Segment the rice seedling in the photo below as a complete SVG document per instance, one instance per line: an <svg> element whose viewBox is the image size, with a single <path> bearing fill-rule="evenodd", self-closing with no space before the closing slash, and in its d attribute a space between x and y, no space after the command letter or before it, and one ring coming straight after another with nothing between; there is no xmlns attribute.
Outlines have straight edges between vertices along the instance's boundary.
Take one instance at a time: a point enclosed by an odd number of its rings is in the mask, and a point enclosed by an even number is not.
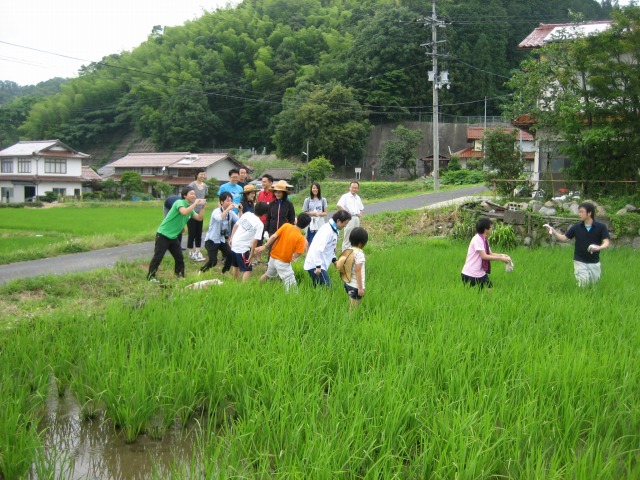
<svg viewBox="0 0 640 480"><path fill-rule="evenodd" d="M160 438L171 428L183 429L195 415L201 422L192 459L171 465L172 475L265 477L488 478L634 478L640 475L640 381L637 279L624 273L640 268L640 259L634 250L616 249L603 253L603 278L598 285L583 290L574 283L570 249L512 250L517 268L511 273L495 268L493 292L464 287L459 277L468 243L417 239L367 250L367 293L360 309L349 313L347 297L339 284L328 290L313 289L303 273L297 295L285 295L278 283L241 285L230 280L211 290L193 291L180 288L189 278L152 296L147 285L126 299L107 300L99 317L63 309L53 320L44 316L34 329L10 329L7 336L33 363L32 371L55 371L81 399L94 395L108 420L120 428L127 442L144 433ZM0 350L3 362L15 369L17 362Z"/></svg>

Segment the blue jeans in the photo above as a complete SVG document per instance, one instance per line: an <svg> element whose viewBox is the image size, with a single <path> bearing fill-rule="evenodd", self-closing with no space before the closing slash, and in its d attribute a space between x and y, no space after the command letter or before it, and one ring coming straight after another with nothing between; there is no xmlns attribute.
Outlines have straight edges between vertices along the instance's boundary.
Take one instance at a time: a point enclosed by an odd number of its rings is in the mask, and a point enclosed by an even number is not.
<svg viewBox="0 0 640 480"><path fill-rule="evenodd" d="M327 270L322 270L318 276L315 272L315 268L310 270L307 270L312 280L313 286L315 287L319 285L323 285L329 287L331 284L329 276Z"/></svg>

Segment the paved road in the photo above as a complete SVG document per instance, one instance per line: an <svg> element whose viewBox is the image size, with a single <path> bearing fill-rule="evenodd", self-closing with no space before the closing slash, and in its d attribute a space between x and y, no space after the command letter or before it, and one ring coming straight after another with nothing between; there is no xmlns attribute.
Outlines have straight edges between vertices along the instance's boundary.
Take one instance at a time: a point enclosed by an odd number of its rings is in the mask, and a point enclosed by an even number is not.
<svg viewBox="0 0 640 480"><path fill-rule="evenodd" d="M64 274L85 271L100 268L111 267L120 260L150 259L154 246L153 242L143 243L110 248L37 260L9 264L0 266L0 285L14 279L25 278L49 274ZM365 200L365 213L369 214L407 209L414 209L445 202L454 201L455 199L479 194L488 190L484 187L471 187L453 191L443 192L435 192L422 195L367 205Z"/></svg>

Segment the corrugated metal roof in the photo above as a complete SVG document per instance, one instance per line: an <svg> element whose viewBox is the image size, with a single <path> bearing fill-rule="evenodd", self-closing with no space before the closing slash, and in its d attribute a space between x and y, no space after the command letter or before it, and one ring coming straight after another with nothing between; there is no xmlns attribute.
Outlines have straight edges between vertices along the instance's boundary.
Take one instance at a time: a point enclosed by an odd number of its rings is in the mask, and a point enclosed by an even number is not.
<svg viewBox="0 0 640 480"><path fill-rule="evenodd" d="M77 151L69 147L58 140L41 140L39 141L21 141L1 151L0 152L0 157L36 156L51 157L78 158L89 158L89 155ZM51 150L54 146L62 149L65 151L55 150Z"/></svg>
<svg viewBox="0 0 640 480"><path fill-rule="evenodd" d="M562 40L566 38L575 38L580 35L585 36L596 34L601 32L609 28L611 24L610 20L601 21L587 22L579 24L566 23L552 24L542 24L531 32L517 47L527 49L540 48L545 44L550 42Z"/></svg>

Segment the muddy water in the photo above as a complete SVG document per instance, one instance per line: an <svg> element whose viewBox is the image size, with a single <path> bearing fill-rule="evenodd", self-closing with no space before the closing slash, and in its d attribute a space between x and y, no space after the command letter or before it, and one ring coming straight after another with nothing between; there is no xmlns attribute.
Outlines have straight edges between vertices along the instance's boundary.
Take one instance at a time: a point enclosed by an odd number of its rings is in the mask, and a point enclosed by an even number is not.
<svg viewBox="0 0 640 480"><path fill-rule="evenodd" d="M126 445L123 435L114 428L113 423L100 415L92 420L82 420L78 403L72 395L68 394L61 398L54 394L47 399L45 418L41 422L44 451L47 458L56 458L56 478L71 479L110 479L127 480L151 478L170 478L169 471L172 465L190 465L194 453L197 422L193 422L186 429L170 428L162 440L153 440L144 435L139 436L135 443Z"/></svg>

